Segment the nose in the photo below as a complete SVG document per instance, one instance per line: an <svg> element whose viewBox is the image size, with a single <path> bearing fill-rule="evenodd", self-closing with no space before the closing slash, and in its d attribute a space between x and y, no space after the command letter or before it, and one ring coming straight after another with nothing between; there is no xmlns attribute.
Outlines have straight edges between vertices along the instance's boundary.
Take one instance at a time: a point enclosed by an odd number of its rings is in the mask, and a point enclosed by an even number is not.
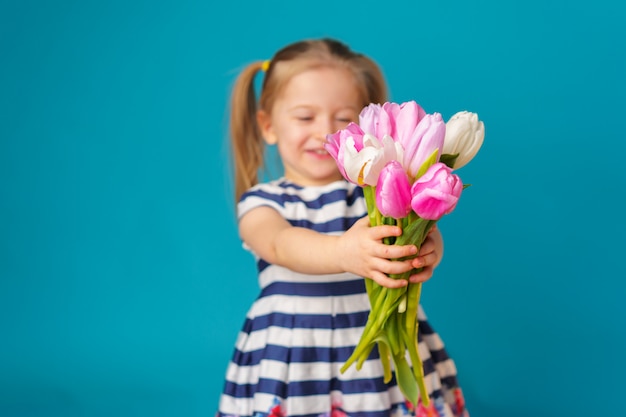
<svg viewBox="0 0 626 417"><path fill-rule="evenodd" d="M328 134L334 133L339 129L336 124L332 118L321 118L316 126L316 132L314 135L314 137L322 141L325 141Z"/></svg>

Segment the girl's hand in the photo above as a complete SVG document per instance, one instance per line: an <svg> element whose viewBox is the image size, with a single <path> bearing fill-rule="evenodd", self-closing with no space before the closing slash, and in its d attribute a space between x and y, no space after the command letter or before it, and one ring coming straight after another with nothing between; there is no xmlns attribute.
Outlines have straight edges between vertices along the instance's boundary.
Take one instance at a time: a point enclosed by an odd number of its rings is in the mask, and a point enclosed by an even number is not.
<svg viewBox="0 0 626 417"><path fill-rule="evenodd" d="M393 288L399 288L407 285L409 281L390 278L386 274L399 274L407 272L416 267L414 264L418 259L421 266L431 265L438 261L438 256L433 254L435 245L432 241L422 250L420 258L403 260L393 260L417 255L417 247L413 245L400 246L396 245L387 245L382 242L383 238L392 236L396 237L402 234L400 227L387 225L370 227L368 218L364 217L356 222L352 227L339 237L338 246L338 256L343 270L361 276L370 278L382 286ZM423 272L413 276L420 280L425 280L431 277Z"/></svg>
<svg viewBox="0 0 626 417"><path fill-rule="evenodd" d="M435 267L439 264L443 255L443 239L439 230L436 225L430 230L430 231L426 239L422 245L417 258L412 259L412 264L414 268L422 268L421 271L411 275L409 281L412 283L424 282L431 278Z"/></svg>

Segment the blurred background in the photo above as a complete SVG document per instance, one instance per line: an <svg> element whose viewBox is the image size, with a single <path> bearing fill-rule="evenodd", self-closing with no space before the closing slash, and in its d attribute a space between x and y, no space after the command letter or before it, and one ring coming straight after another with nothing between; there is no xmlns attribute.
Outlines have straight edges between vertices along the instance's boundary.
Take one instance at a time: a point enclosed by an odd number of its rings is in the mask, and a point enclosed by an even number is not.
<svg viewBox="0 0 626 417"><path fill-rule="evenodd" d="M626 111L626 7L619 1L496 0L299 2L268 0L263 2L153 1L21 1L0 4L0 389L0 416L211 416L215 412L226 366L246 311L257 294L255 265L238 240L227 160L227 102L233 79L246 63L270 58L279 47L303 38L333 36L375 59L383 67L394 102L416 100L429 112L439 112L447 119L461 109L477 112L486 125L485 144L474 161L458 172L470 184L455 211L439 223L445 238L445 256L433 279L426 284L421 298L427 314L455 359L472 417L626 415L626 308L624 195L626 191L624 123Z"/></svg>

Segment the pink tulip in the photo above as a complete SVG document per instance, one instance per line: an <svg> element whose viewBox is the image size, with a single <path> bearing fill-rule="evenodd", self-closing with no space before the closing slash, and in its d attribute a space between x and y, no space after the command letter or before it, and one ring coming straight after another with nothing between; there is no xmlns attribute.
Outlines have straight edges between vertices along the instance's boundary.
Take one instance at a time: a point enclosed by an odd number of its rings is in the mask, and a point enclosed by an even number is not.
<svg viewBox="0 0 626 417"><path fill-rule="evenodd" d="M379 210L384 216L398 219L406 217L409 213L411 209L411 187L408 176L401 164L394 160L387 163L381 171L378 180L376 188L376 204Z"/></svg>
<svg viewBox="0 0 626 417"><path fill-rule="evenodd" d="M340 145L344 143L351 136L354 140L358 152L363 148L363 139L364 133L360 126L352 122L344 128L332 134L327 135L327 140L325 146L326 150L336 159Z"/></svg>
<svg viewBox="0 0 626 417"><path fill-rule="evenodd" d="M372 103L363 108L359 116L359 125L362 129L364 133L372 135L380 139L386 134L390 134L392 129L391 125L391 121L381 105Z"/></svg>
<svg viewBox="0 0 626 417"><path fill-rule="evenodd" d="M463 184L458 176L452 173L452 169L441 163L434 163L413 185L411 191L412 197L411 202L411 206L416 213L421 217L428 220L437 220L454 210L463 188Z"/></svg>
<svg viewBox="0 0 626 417"><path fill-rule="evenodd" d="M423 119L426 114L422 107L418 105L415 101L409 101L398 106L398 110L394 117L395 121L395 134L394 138L398 141L403 144L409 141L419 122Z"/></svg>
<svg viewBox="0 0 626 417"><path fill-rule="evenodd" d="M387 102L382 105L382 109L380 117L379 128L379 134L381 139L384 135L388 135L393 138L396 139L397 132L396 125L397 116L400 114L402 105L395 103L391 102Z"/></svg>
<svg viewBox="0 0 626 417"><path fill-rule="evenodd" d="M410 137L417 124L425 116L425 112L414 100L400 104L391 102L387 102L382 105L378 104L370 104L361 111L359 118L359 124L365 133L371 134L382 140L385 135L389 135L395 140L400 141L405 137Z"/></svg>
<svg viewBox="0 0 626 417"><path fill-rule="evenodd" d="M411 134L401 138L401 143L405 151L404 156L403 164L410 178L415 178L422 164L438 149L438 158L441 154L445 136L445 124L440 113L433 114L426 114L419 122Z"/></svg>
<svg viewBox="0 0 626 417"><path fill-rule="evenodd" d="M360 127L354 123L349 123L347 127L327 136L324 147L329 154L334 158L343 177L350 181L354 182L348 176L345 165L348 161L345 160L347 142L351 137L354 143L353 145L357 152L363 148L363 139L364 133Z"/></svg>

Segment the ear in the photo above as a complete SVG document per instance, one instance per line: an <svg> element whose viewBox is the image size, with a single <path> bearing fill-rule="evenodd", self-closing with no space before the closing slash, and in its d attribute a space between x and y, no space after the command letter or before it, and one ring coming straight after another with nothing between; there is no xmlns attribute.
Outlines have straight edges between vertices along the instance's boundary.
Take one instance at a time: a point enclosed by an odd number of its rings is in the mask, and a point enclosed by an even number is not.
<svg viewBox="0 0 626 417"><path fill-rule="evenodd" d="M263 110L257 110L257 122L263 136L265 142L269 145L273 145L277 143L277 138L273 130L271 118L270 114Z"/></svg>

